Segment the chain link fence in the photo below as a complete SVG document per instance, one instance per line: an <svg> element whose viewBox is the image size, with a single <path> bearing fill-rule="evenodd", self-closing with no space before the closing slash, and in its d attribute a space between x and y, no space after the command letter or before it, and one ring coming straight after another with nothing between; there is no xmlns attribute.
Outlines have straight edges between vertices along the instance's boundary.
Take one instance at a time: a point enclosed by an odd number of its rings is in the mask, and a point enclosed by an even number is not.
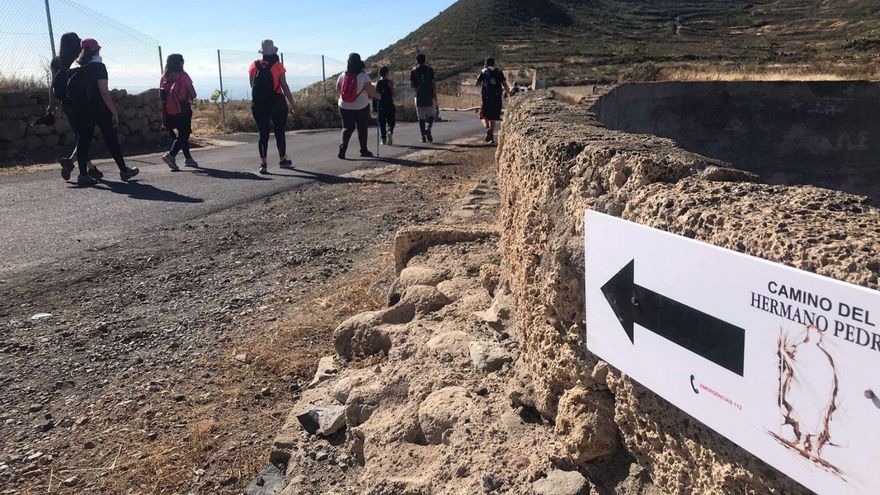
<svg viewBox="0 0 880 495"><path fill-rule="evenodd" d="M64 33L75 32L82 38L95 38L102 46L101 54L108 69L110 88L124 89L131 93L138 93L157 86L162 67L161 50L158 41L142 33L72 0L1 0L0 5L0 47L4 47L4 62L0 66L0 89L15 90L46 86L51 77L50 64L61 37Z"/></svg>

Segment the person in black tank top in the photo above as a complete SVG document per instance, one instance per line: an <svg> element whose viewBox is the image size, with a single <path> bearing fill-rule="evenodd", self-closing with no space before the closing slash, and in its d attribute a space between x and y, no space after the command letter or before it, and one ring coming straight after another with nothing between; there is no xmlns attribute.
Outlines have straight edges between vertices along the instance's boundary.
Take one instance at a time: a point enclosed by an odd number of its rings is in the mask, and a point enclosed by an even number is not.
<svg viewBox="0 0 880 495"><path fill-rule="evenodd" d="M382 67L379 72L380 78L376 86L376 91L382 97L378 102L378 121L380 129L382 143L386 145L393 145L393 135L396 124L396 108L394 103L395 89L393 81L388 79L389 67Z"/></svg>

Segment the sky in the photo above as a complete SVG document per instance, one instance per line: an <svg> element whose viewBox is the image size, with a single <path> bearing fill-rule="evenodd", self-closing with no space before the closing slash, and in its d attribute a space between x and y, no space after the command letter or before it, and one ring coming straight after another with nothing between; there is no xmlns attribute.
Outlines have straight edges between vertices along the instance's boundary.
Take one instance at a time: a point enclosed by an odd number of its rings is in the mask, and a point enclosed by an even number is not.
<svg viewBox="0 0 880 495"><path fill-rule="evenodd" d="M217 78L217 49L224 50L224 71L237 76L257 57L261 39L271 38L285 55L285 64L291 72L313 79L315 71L320 76L320 57L298 57L293 54L325 55L335 61L344 61L350 52L357 51L366 57L399 40L450 6L455 0L375 0L368 2L341 0L259 2L242 0L77 0L80 4L145 34L159 43L165 55L176 52L185 55L187 71L196 79L197 89L213 87L216 83L198 79ZM0 46L22 42L23 36L32 34L34 45L49 45L37 31L46 30L42 0L1 0L0 7ZM116 42L114 35L105 35L103 55L112 79L114 61L119 74L152 73L159 65L158 49L152 46L152 40ZM72 29L85 38L92 31L104 32L106 23L89 13L78 12L74 0L50 0L56 32L56 44L61 33ZM19 66L32 62L24 59Z"/></svg>

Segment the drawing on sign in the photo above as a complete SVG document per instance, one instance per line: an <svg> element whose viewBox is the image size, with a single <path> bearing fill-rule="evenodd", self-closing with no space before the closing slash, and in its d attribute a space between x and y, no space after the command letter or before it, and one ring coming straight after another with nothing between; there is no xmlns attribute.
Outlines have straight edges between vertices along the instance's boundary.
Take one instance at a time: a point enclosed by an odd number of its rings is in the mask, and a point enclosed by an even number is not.
<svg viewBox="0 0 880 495"><path fill-rule="evenodd" d="M841 470L822 458L824 446L838 446L831 442L831 422L838 405L839 383L834 359L824 344L824 334L814 325L807 325L804 331L797 334L781 329L778 352L780 373L778 399L783 421L782 425L789 430L781 433L770 432L771 436L785 446L795 450L804 457L838 475L843 475Z"/></svg>
<svg viewBox="0 0 880 495"><path fill-rule="evenodd" d="M608 282L601 289L631 342L635 345L634 330L634 323L660 336L741 376L744 371L745 331L742 329L650 290L635 284L634 277L635 260L632 260Z"/></svg>

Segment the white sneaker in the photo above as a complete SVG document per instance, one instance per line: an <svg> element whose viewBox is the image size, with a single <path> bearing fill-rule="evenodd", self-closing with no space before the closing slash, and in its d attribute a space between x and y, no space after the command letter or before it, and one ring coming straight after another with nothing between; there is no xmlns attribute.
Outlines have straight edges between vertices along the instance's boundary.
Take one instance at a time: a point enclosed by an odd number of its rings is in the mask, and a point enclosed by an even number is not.
<svg viewBox="0 0 880 495"><path fill-rule="evenodd" d="M172 157L168 152L161 157L163 161L167 164L172 171L178 171L180 170L177 164L176 163L176 158Z"/></svg>

